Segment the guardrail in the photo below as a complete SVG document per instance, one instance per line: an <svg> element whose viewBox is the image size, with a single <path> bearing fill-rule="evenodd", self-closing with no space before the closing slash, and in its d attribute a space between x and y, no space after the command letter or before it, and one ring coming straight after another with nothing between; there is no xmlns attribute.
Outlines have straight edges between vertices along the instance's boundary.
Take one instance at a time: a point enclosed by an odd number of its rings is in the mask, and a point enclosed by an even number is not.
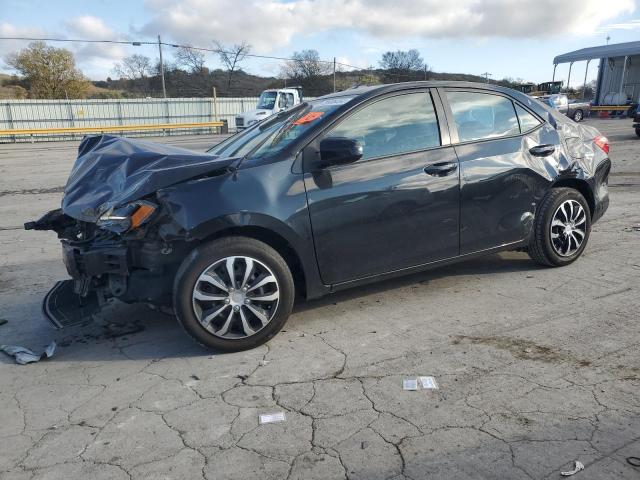
<svg viewBox="0 0 640 480"><path fill-rule="evenodd" d="M632 105L613 105L611 106L592 106L591 109L593 111L626 111L630 109Z"/></svg>
<svg viewBox="0 0 640 480"><path fill-rule="evenodd" d="M95 126L75 127L49 128L15 129L6 129L0 130L0 137L5 136L13 137L18 136L47 135L71 135L78 134L123 132L162 131L180 129L192 129L219 128L223 134L227 128L227 123L220 121L214 121L212 122L184 123L144 124L140 125Z"/></svg>

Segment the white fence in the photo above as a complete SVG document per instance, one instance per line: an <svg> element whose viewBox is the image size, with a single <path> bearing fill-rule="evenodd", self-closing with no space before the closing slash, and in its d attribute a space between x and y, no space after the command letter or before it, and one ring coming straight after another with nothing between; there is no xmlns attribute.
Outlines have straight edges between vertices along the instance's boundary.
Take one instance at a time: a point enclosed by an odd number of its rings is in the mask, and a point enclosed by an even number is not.
<svg viewBox="0 0 640 480"><path fill-rule="evenodd" d="M42 100L0 100L0 130L43 129L108 126L195 123L226 120L230 129L235 129L234 117L244 111L255 108L257 98L247 97L243 98L196 98L177 98L159 99L155 98L131 99ZM43 135L26 139L27 141L61 139L70 139L68 135L63 137ZM16 137L0 137L0 142L16 141ZM196 132L188 130L171 131L171 135ZM157 135L158 133L141 133L141 135Z"/></svg>

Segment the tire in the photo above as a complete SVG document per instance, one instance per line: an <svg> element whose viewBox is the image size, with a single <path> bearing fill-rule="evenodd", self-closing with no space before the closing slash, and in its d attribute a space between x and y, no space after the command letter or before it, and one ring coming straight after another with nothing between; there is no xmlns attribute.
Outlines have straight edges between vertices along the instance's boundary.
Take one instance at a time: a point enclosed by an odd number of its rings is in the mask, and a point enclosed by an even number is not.
<svg viewBox="0 0 640 480"><path fill-rule="evenodd" d="M591 217L588 205L582 194L575 189L567 188L552 188L543 199L536 215L533 234L528 250L529 256L538 264L551 267L557 267L570 264L580 257L586 246L589 238L591 226ZM582 241L578 244L578 240L582 234ZM583 215L579 214L582 208Z"/></svg>
<svg viewBox="0 0 640 480"><path fill-rule="evenodd" d="M635 132L638 137L640 137L640 128L635 128Z"/></svg>
<svg viewBox="0 0 640 480"><path fill-rule="evenodd" d="M580 122L583 120L584 116L584 114L582 110L580 108L573 113L573 120L576 122Z"/></svg>
<svg viewBox="0 0 640 480"><path fill-rule="evenodd" d="M290 269L281 255L268 245L252 238L234 236L218 239L197 247L186 257L179 268L174 282L173 293L174 308L178 321L188 334L203 346L223 352L232 352L250 349L265 343L278 333L286 322L291 312L295 296L294 282ZM233 272L232 281L228 264Z"/></svg>

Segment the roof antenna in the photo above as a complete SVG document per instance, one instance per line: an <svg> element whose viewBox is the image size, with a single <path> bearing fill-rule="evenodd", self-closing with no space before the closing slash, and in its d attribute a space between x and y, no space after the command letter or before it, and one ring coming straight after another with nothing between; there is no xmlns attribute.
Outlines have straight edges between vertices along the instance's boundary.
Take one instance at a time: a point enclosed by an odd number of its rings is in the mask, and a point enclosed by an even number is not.
<svg viewBox="0 0 640 480"><path fill-rule="evenodd" d="M606 38L606 44L608 45L611 38L609 34L608 34Z"/></svg>

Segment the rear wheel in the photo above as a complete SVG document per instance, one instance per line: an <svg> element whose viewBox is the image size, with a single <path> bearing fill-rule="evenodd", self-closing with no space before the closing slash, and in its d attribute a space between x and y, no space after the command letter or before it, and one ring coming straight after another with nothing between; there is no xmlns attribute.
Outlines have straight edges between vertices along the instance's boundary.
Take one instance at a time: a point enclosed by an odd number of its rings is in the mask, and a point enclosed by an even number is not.
<svg viewBox="0 0 640 480"><path fill-rule="evenodd" d="M532 259L541 265L550 266L562 266L573 262L581 255L585 248L589 237L591 225L590 213L588 205L582 194L576 190L569 188L555 188L548 193L543 200L536 216L533 238L529 247L528 252Z"/></svg>
<svg viewBox="0 0 640 480"><path fill-rule="evenodd" d="M575 122L579 122L583 120L584 116L583 111L579 109L575 111L573 115L573 119Z"/></svg>
<svg viewBox="0 0 640 480"><path fill-rule="evenodd" d="M266 342L280 330L290 315L294 298L294 285L291 273L285 261L273 248L257 240L243 237L226 237L196 248L183 262L176 276L174 287L174 304L178 321L194 339L205 346L226 352L250 349Z"/></svg>
<svg viewBox="0 0 640 480"><path fill-rule="evenodd" d="M640 128L635 128L635 132L638 137L640 137Z"/></svg>

